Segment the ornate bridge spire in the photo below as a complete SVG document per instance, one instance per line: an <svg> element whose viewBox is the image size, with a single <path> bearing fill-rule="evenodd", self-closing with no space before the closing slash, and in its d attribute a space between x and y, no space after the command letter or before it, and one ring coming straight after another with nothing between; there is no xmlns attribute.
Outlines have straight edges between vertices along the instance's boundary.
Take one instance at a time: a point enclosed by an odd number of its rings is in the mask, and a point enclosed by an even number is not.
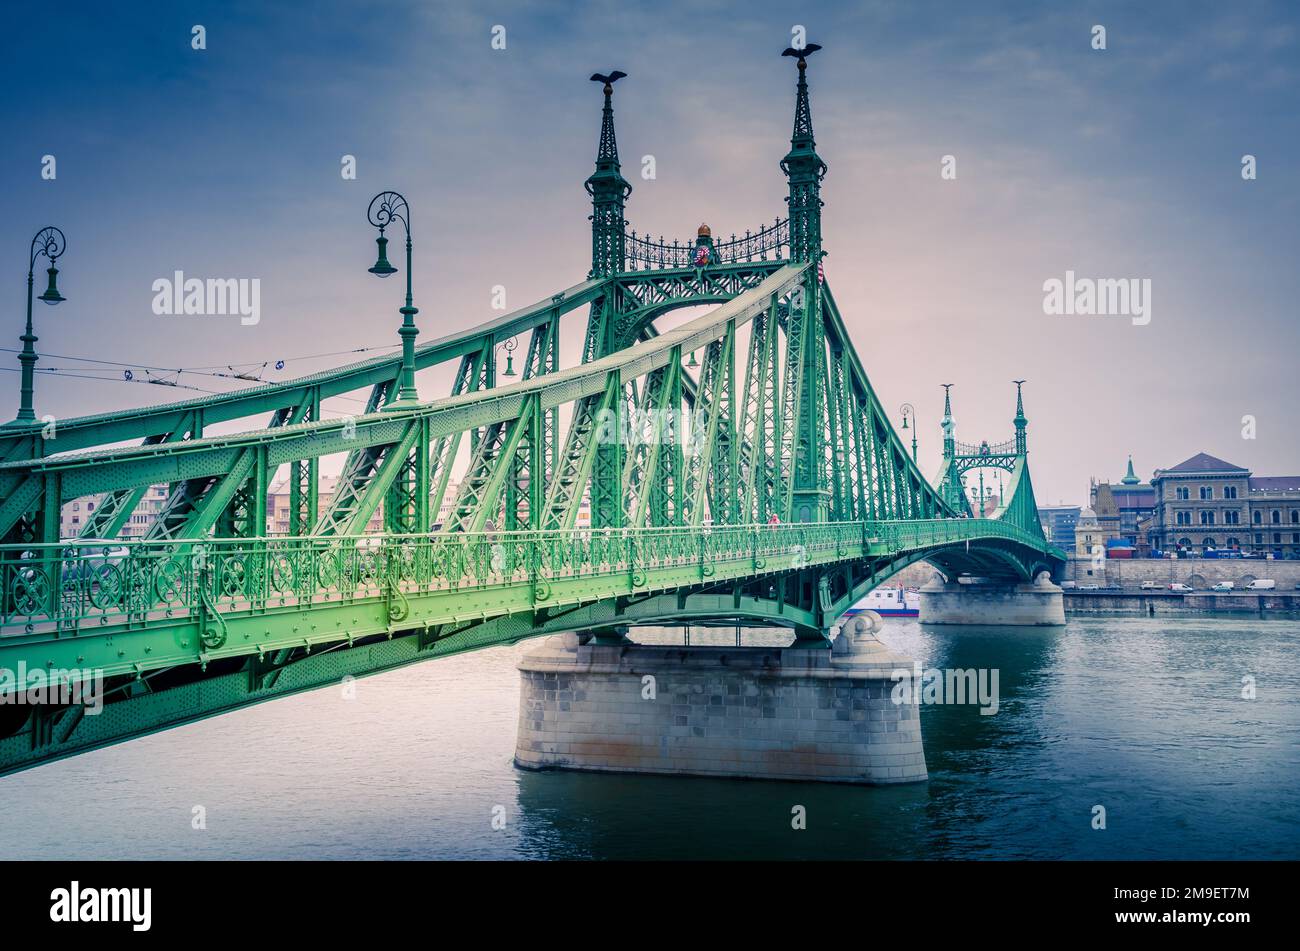
<svg viewBox="0 0 1300 951"><path fill-rule="evenodd" d="M823 316L821 283L815 273L805 274L801 306L792 309L787 339L794 357L799 391L795 424L796 438L791 518L800 521L823 521L829 518L832 497L830 473L826 464L825 328ZM782 55L797 58L798 80L794 128L790 150L779 164L787 178L791 261L817 264L822 256L820 184L827 167L815 151L806 77L806 58L821 47L810 43L800 48L787 48Z"/></svg>
<svg viewBox="0 0 1300 951"><path fill-rule="evenodd" d="M951 407L950 396L950 390L953 384L941 384L945 390L945 399L944 412L941 424L943 435L943 454L946 459L955 455L955 447L954 424Z"/></svg>
<svg viewBox="0 0 1300 951"><path fill-rule="evenodd" d="M590 276L603 276L623 270L625 262L625 227L624 210L626 198L633 188L621 175L613 118L612 99L613 83L628 75L615 69L607 75L595 73L589 79L603 84L604 103L600 136L594 172L585 182L585 187L592 200L592 267Z"/></svg>
<svg viewBox="0 0 1300 951"><path fill-rule="evenodd" d="M816 152L806 75L807 57L822 48L815 44L808 44L801 48L787 48L782 55L797 58L798 76L795 116L790 150L779 165L788 179L789 190L788 205L790 224L791 256L796 261L816 260L821 254L821 213L820 185L828 167Z"/></svg>
<svg viewBox="0 0 1300 951"><path fill-rule="evenodd" d="M1015 446L1017 455L1022 456L1026 454L1027 450L1026 428L1027 422L1024 412L1021 388L1025 380L1017 380L1013 383L1017 386L1017 411L1014 419L1015 433Z"/></svg>

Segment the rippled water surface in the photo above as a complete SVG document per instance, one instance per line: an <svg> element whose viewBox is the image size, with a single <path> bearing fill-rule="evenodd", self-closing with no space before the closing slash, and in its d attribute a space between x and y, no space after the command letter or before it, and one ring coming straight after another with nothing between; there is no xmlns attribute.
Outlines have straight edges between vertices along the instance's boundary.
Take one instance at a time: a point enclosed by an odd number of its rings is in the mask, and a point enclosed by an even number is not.
<svg viewBox="0 0 1300 951"><path fill-rule="evenodd" d="M244 857L261 858L1299 858L1300 838L1300 622L1229 619L1075 619L1057 629L941 629L888 620L881 639L930 668L998 668L1001 700L997 715L981 716L977 706L928 706L921 708L930 782L892 788L519 771L511 764L519 696L516 661L530 643L452 657L357 681L352 701L337 687L281 700L0 779L0 854L6 858ZM792 806L807 807L807 830L791 829ZM1096 804L1106 808L1106 830L1090 827ZM1257 699L1242 699L1242 677L1255 678ZM207 828L192 828L201 805Z"/></svg>

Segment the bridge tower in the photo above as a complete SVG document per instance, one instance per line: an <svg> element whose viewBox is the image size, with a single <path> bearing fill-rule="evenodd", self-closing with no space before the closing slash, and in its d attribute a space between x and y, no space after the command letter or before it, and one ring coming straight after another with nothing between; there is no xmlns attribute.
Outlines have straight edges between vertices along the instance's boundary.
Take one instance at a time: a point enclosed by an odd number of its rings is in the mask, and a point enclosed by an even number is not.
<svg viewBox="0 0 1300 951"><path fill-rule="evenodd" d="M588 277L608 277L624 270L626 264L625 203L633 188L621 174L614 123L612 103L613 84L627 74L614 70L607 74L594 73L589 79L603 84L604 103L595 170L583 184L592 201L592 266ZM623 524L623 501L618 488L624 461L621 439L615 431L614 438L601 440L596 451L593 466L591 516L593 528L617 528ZM618 303L614 294L610 293L593 302L589 316L583 359L590 361L618 349L620 345L615 339Z"/></svg>
<svg viewBox="0 0 1300 951"><path fill-rule="evenodd" d="M791 260L815 264L804 282L804 294L796 296L790 305L786 383L789 398L786 403L793 427L791 482L787 495L790 521L826 521L830 518L831 496L826 448L826 341L819 274L822 249L820 188L828 167L816 150L806 75L807 57L822 47L812 43L799 48L787 48L782 55L797 58L798 75L795 112L790 150L779 164L788 181L788 206Z"/></svg>
<svg viewBox="0 0 1300 951"><path fill-rule="evenodd" d="M605 277L623 270L625 265L625 202L633 187L621 174L615 131L612 103L613 83L627 75L615 69L607 75L593 74L591 80L603 83L604 103L595 171L583 184L592 201L592 264L589 277Z"/></svg>
<svg viewBox="0 0 1300 951"><path fill-rule="evenodd" d="M1024 412L1022 393L1022 386L1025 380L1014 381L1017 388L1017 411L1013 421L1015 429L1015 454L1022 457L1027 454L1027 437L1026 433L1027 421Z"/></svg>
<svg viewBox="0 0 1300 951"><path fill-rule="evenodd" d="M964 493L960 475L955 464L956 449L955 432L955 424L952 413L950 391L953 384L941 384L945 390L944 414L940 423L943 435L942 448L943 467L941 471L940 490L945 502L954 509L961 510Z"/></svg>
<svg viewBox="0 0 1300 951"><path fill-rule="evenodd" d="M944 412L941 422L941 426L943 434L943 456L945 460L952 458L955 454L955 445L954 422L952 414L950 398L950 391L952 384L941 384L945 390L945 401Z"/></svg>

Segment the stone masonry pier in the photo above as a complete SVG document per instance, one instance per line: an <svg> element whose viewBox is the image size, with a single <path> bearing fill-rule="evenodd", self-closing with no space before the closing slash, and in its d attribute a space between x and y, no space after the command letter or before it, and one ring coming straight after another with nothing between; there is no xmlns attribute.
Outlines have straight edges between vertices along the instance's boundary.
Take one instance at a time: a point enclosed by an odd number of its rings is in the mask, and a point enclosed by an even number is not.
<svg viewBox="0 0 1300 951"><path fill-rule="evenodd" d="M515 764L521 767L878 784L913 782L927 779L917 705L895 704L891 696L896 683L913 680L912 660L893 653L871 634L867 619L856 619L854 632L841 632L832 649L581 644L577 634L554 635L520 661L521 697Z"/></svg>
<svg viewBox="0 0 1300 951"><path fill-rule="evenodd" d="M1030 584L1006 584L946 582L939 576L920 589L919 622L925 624L998 626L1037 626L1066 624L1062 589L1050 581L1044 573Z"/></svg>

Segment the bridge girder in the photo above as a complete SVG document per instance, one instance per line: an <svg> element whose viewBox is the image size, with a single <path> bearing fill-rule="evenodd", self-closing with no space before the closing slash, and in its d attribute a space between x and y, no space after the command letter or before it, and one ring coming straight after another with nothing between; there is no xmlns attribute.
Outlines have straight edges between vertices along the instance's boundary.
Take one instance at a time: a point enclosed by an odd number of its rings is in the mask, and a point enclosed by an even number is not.
<svg viewBox="0 0 1300 951"><path fill-rule="evenodd" d="M395 353L293 380L170 405L59 421L55 443L42 428L0 431L0 538L0 661L0 671L24 661L57 674L91 668L108 677L116 716L89 719L77 704L36 710L24 722L0 722L0 773L338 679L550 632L692 618L780 624L817 643L842 609L907 564L926 558L945 571L1024 580L1064 559L1043 537L1027 468L1023 406L1018 398L1014 452L978 451L1011 472L1010 491L994 517L974 519L959 485L966 459L945 432L945 466L937 488L925 479L900 439L867 376L822 271L820 186L827 167L815 150L804 55L799 55L794 133L785 159L789 219L716 245L703 226L693 246L628 236L622 210L630 188L619 170L608 76L596 173L586 183L593 200L593 277L529 307L415 348L416 370L458 360L451 396L428 404L390 406L403 366ZM60 506L82 496L107 494L92 531L111 539L150 484L172 487L152 538L111 554L97 538L58 541ZM263 537L268 480L284 464L291 473L291 538ZM589 310L580 366L559 368L561 319L585 306ZM531 337L520 382L498 380L497 347L525 331ZM321 401L369 390L366 412L346 419L323 419ZM339 491L325 504L317 497L320 459L346 455ZM654 322L671 310L705 303L716 308L665 333ZM211 426L268 413L266 427L214 438ZM358 535L382 504L387 534ZM577 527L584 499L590 502L591 528ZM456 478L445 524L435 524Z"/></svg>

